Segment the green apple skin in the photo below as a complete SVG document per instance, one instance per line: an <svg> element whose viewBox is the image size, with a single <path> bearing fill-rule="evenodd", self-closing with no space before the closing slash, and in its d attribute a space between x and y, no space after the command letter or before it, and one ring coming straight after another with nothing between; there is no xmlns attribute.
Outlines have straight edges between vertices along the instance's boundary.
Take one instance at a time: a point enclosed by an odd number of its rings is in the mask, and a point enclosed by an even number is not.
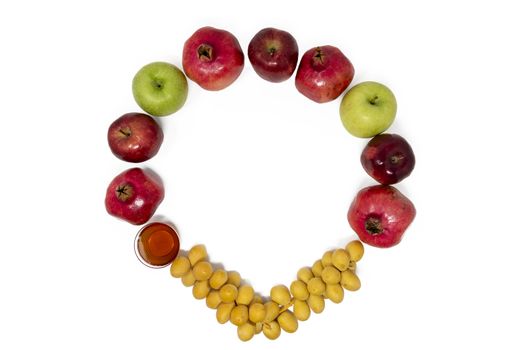
<svg viewBox="0 0 524 350"><path fill-rule="evenodd" d="M370 81L366 81L358 84L352 87L345 95L342 99L339 112L343 125L349 133L357 137L364 138L369 138L381 133L388 129L394 121L397 109L396 98L390 89L381 83Z"/></svg>
<svg viewBox="0 0 524 350"><path fill-rule="evenodd" d="M157 117L170 115L179 110L184 104L187 98L188 92L188 85L187 80L183 72L174 65L164 62L153 62L142 67L136 74L132 83L132 90L136 103L147 113Z"/></svg>

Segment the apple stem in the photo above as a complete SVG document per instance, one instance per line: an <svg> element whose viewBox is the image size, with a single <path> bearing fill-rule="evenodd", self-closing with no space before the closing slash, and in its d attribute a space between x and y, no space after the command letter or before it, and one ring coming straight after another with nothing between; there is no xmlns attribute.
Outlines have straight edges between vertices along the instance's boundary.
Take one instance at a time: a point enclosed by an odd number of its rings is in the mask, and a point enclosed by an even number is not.
<svg viewBox="0 0 524 350"><path fill-rule="evenodd" d="M203 61L210 61L214 58L212 56L213 52L213 48L209 45L205 44L201 44L198 48L197 50L199 59Z"/></svg>
<svg viewBox="0 0 524 350"><path fill-rule="evenodd" d="M119 132L125 136L127 137L131 136L131 133L129 129L127 128L125 129L119 129Z"/></svg>
<svg viewBox="0 0 524 350"><path fill-rule="evenodd" d="M159 79L154 79L152 82L153 87L157 89L161 89L163 86L163 81Z"/></svg>
<svg viewBox="0 0 524 350"><path fill-rule="evenodd" d="M383 230L380 219L373 217L371 217L365 220L365 227L366 231L372 235L376 235L380 234L384 231Z"/></svg>
<svg viewBox="0 0 524 350"><path fill-rule="evenodd" d="M375 105L378 99L378 97L376 94L375 96L370 99L369 98L369 103L373 105Z"/></svg>
<svg viewBox="0 0 524 350"><path fill-rule="evenodd" d="M396 164L401 161L405 157L401 154L397 154L399 155L394 155L390 157L390 159L391 163Z"/></svg>

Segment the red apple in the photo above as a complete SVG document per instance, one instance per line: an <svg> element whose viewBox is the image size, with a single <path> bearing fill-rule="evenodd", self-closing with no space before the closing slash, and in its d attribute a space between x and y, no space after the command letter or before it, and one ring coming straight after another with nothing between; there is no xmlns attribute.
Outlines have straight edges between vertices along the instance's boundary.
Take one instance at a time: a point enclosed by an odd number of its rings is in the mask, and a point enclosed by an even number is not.
<svg viewBox="0 0 524 350"><path fill-rule="evenodd" d="M416 212L414 205L410 200L394 187L385 185L376 185L360 190L350 206L347 216L350 225L357 234L362 242L366 243L372 246L383 248L392 247L400 242L405 231L415 218Z"/></svg>
<svg viewBox="0 0 524 350"><path fill-rule="evenodd" d="M113 154L117 157L125 161L137 163L145 161L156 155L159 150L163 140L163 133L161 128L151 116L141 113L128 113L123 115L113 122L109 127L107 137L110 148Z"/></svg>
<svg viewBox="0 0 524 350"><path fill-rule="evenodd" d="M298 46L294 37L288 32L274 28L266 28L259 31L251 40L248 47L248 57L256 73L265 80L272 82L281 82L286 80L291 77L297 65L298 59Z"/></svg>
<svg viewBox="0 0 524 350"><path fill-rule="evenodd" d="M204 27L199 29L185 42L183 50L183 68L188 78L192 80L205 89L214 91L223 89L230 85L237 79L244 67L244 55L238 41L234 35L227 31L211 27Z"/></svg>
<svg viewBox="0 0 524 350"><path fill-rule="evenodd" d="M367 173L376 180L382 184L392 184L397 183L410 175L414 168L415 164L415 157L412 149L408 142L402 136L395 134L385 134L378 134L370 140L363 150L361 156L361 164Z"/></svg>
<svg viewBox="0 0 524 350"><path fill-rule="evenodd" d="M121 173L114 178L108 187L106 192L105 203L106 209L109 214L129 222L136 225L144 224L151 218L164 197L164 189L160 179L153 175L149 175L139 168L131 168Z"/></svg>
<svg viewBox="0 0 524 350"><path fill-rule="evenodd" d="M297 72L295 80L295 84L298 91L315 102L322 103L332 101L342 94L351 82L354 76L354 68L349 59L337 48L329 45L312 48L303 54Z"/></svg>

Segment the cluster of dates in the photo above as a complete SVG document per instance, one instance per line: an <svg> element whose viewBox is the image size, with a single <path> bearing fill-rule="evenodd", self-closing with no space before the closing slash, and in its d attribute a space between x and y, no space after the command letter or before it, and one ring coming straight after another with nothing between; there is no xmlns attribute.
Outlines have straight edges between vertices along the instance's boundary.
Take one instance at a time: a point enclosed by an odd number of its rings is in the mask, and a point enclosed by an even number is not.
<svg viewBox="0 0 524 350"><path fill-rule="evenodd" d="M173 277L180 278L184 286L191 287L193 296L200 301L204 299L208 308L216 310L216 319L220 324L230 323L237 327L237 334L240 340L245 341L252 339L255 334L263 333L268 339L273 340L279 337L282 330L288 333L296 333L300 321L308 320L312 312L319 314L325 309L325 299L338 304L344 300L344 291L357 291L361 285L359 278L355 273L358 262L364 254L364 247L360 241L353 241L348 243L344 249L337 249L328 251L310 267L302 267L297 273L296 278L289 286L277 285L271 288L270 297L263 297L256 293L251 285L242 280L238 272L215 268L209 261L205 245L196 245L186 253L182 253L171 263L170 272Z"/></svg>

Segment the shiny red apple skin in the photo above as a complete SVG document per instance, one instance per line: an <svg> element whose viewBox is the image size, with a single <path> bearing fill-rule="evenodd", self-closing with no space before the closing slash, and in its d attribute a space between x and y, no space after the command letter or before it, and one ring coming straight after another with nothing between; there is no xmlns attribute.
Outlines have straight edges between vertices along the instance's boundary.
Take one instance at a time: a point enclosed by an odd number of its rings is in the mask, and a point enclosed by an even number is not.
<svg viewBox="0 0 524 350"><path fill-rule="evenodd" d="M361 163L366 172L377 181L382 184L394 184L400 182L411 174L415 166L415 155L410 145L402 136L395 134L388 134L384 133L373 137L364 148L361 154Z"/></svg>
<svg viewBox="0 0 524 350"><path fill-rule="evenodd" d="M410 226L416 215L416 209L412 202L398 190L392 186L384 185L376 185L361 189L356 196L351 204L347 215L349 224L359 237L361 241L369 245L381 248L388 248L397 245L401 240L406 230Z"/></svg>
<svg viewBox="0 0 524 350"><path fill-rule="evenodd" d="M332 101L342 94L352 81L354 76L354 67L348 58L337 48L333 46L327 45L313 48L305 52L300 61L295 80L295 84L298 91L310 99L316 102L321 103Z"/></svg>
<svg viewBox="0 0 524 350"><path fill-rule="evenodd" d="M109 127L107 137L109 146L113 154L120 159L129 162L138 163L150 159L158 153L164 138L163 131L156 121L149 115L141 113L127 113L115 120Z"/></svg>
<svg viewBox="0 0 524 350"><path fill-rule="evenodd" d="M183 49L182 63L184 71L188 78L195 82L203 88L207 90L215 91L223 89L232 84L238 77L242 71L244 66L244 55L240 45L237 39L234 35L227 31L208 26L198 29L191 37L186 40Z"/></svg>
<svg viewBox="0 0 524 350"><path fill-rule="evenodd" d="M158 177L153 174L148 174L140 168L131 168L117 175L111 182L106 191L105 204L107 212L112 215L135 225L140 225L146 223L153 215L164 197L164 190L163 185Z"/></svg>
<svg viewBox="0 0 524 350"><path fill-rule="evenodd" d="M271 82L281 82L290 78L293 74L296 68L298 60L298 45L295 39L289 32L273 28L264 28L255 35L250 42L248 48L248 57L256 73L262 78Z"/></svg>

